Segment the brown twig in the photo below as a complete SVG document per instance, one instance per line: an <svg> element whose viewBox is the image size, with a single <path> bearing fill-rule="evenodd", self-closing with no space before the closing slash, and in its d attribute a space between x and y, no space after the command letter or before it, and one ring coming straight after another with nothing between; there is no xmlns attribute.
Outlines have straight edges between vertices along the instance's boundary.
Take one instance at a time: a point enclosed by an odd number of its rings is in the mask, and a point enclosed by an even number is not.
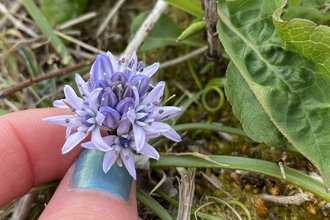
<svg viewBox="0 0 330 220"><path fill-rule="evenodd" d="M79 69L89 65L93 63L95 61L93 60L86 60L88 61L84 61L73 66L68 67L40 76L34 78L29 80L29 81L22 83L3 92L0 96L0 99L3 99L18 91L19 91L34 84L40 82L44 80L51 79L51 78L67 74L68 73Z"/></svg>
<svg viewBox="0 0 330 220"><path fill-rule="evenodd" d="M218 74L220 74L221 68L221 47L217 32L217 23L218 19L217 10L217 1L215 0L202 0L201 2L203 10L204 10L204 19L206 23L207 40L209 48L208 50L207 57L213 61L214 63L214 71Z"/></svg>

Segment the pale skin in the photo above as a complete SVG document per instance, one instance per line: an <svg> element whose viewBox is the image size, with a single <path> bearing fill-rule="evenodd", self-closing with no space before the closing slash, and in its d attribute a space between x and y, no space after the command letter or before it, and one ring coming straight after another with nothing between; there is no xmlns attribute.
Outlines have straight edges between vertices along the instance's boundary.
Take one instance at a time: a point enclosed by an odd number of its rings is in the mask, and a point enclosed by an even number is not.
<svg viewBox="0 0 330 220"><path fill-rule="evenodd" d="M125 202L124 200L105 192L91 189L85 190L71 188L71 179L75 161L82 148L77 147L65 155L61 155L61 149L65 141L65 132L66 128L58 125L54 125L43 122L42 118L59 115L68 114L73 114L67 109L62 109L48 108L46 109L36 109L23 111L6 115L0 117L0 208L14 199L24 195L33 188L54 180L63 178L55 193L42 214L40 219L127 219L138 219L136 199L136 194L135 181L133 181L130 198L130 202Z"/></svg>

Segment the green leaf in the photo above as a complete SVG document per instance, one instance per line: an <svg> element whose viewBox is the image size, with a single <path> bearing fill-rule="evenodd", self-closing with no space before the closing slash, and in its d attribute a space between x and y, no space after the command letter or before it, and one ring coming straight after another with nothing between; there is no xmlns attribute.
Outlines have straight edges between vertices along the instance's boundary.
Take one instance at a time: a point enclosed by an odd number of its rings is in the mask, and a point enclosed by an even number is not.
<svg viewBox="0 0 330 220"><path fill-rule="evenodd" d="M73 19L77 17L84 12L88 2L88 0L69 0L71 1L65 0L39 0L41 10L47 21L52 25L56 24L60 24L71 19Z"/></svg>
<svg viewBox="0 0 330 220"><path fill-rule="evenodd" d="M204 13L202 9L200 1L196 0L163 0L166 2L174 6L200 19L202 19L204 15Z"/></svg>
<svg viewBox="0 0 330 220"><path fill-rule="evenodd" d="M153 198L149 195L147 194L143 191L138 188L136 194L137 192L137 199L143 204L151 209L160 219L165 220L173 220L173 219L169 214L165 208L161 205Z"/></svg>
<svg viewBox="0 0 330 220"><path fill-rule="evenodd" d="M210 155L202 157L194 153L189 154L179 154L173 155L165 154L161 155L159 161L154 160L150 160L150 165L152 168L175 167L198 168L221 168L239 170L244 170L252 172L260 173L277 178L278 179L283 179L283 178L278 167L275 163L270 162L256 159L237 157L230 156ZM329 202L330 202L330 194L324 193L324 187L322 183L312 177L291 168L285 167L286 176L285 180L310 192Z"/></svg>
<svg viewBox="0 0 330 220"><path fill-rule="evenodd" d="M306 6L313 7L320 7L324 5L327 1L330 2L327 0L302 0L302 4Z"/></svg>
<svg viewBox="0 0 330 220"><path fill-rule="evenodd" d="M54 32L52 28L47 21L39 9L35 4L33 0L22 0L22 3L30 15L37 24L45 36L49 39L51 44L55 50L55 51L61 55L63 59L65 64L73 64L74 62L73 58L72 58L70 53L67 49L63 42L61 40Z"/></svg>
<svg viewBox="0 0 330 220"><path fill-rule="evenodd" d="M169 45L177 44L176 40L182 32L181 28L170 18L166 15L162 15L156 23L153 28L150 32L139 50L144 51L150 50ZM132 23L131 28L131 32L134 36L146 18L150 12L145 12L136 17ZM206 45L205 41L200 39L196 37L192 37L182 41L180 43L192 46L198 47Z"/></svg>
<svg viewBox="0 0 330 220"><path fill-rule="evenodd" d="M317 24L322 24L323 22L323 15L321 12L314 8L312 8L305 6L298 5L298 6L293 7L286 11L286 12L282 17L283 20L288 21L294 18L301 18L310 20Z"/></svg>
<svg viewBox="0 0 330 220"><path fill-rule="evenodd" d="M328 27L318 26L311 22L299 19L294 20L288 23L279 19L281 9L274 14L275 27L272 17L273 12L281 7L286 3L282 0L267 1L259 0L240 0L232 2L219 1L218 13L219 17L218 32L221 41L232 61L227 71L228 80L225 88L230 102L247 133L252 139L276 145L283 143L283 138L279 135L278 131L301 153L317 167L325 181L326 190L329 188L330 178L330 96L328 90L330 86L330 61L327 60L330 54L329 43L330 32Z"/></svg>
<svg viewBox="0 0 330 220"><path fill-rule="evenodd" d="M199 33L201 33L205 31L206 29L206 22L204 21L198 21L194 23L193 23L181 33L181 35L177 38L177 42L184 40Z"/></svg>
<svg viewBox="0 0 330 220"><path fill-rule="evenodd" d="M263 107L256 98L245 79L241 76L239 71L231 61L227 68L227 75L226 94L228 99L233 106L233 112L241 122L244 130L248 136L252 139L257 142L263 142L268 145L277 147L284 144L286 140L279 130L278 130L274 124L269 118L266 111L263 108Z"/></svg>

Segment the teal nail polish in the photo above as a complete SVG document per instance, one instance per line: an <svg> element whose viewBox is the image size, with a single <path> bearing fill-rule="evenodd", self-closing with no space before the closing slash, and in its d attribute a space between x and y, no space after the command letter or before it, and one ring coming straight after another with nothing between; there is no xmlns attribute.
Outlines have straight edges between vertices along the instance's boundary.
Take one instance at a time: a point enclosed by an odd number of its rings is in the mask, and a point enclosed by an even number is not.
<svg viewBox="0 0 330 220"><path fill-rule="evenodd" d="M132 181L132 178L124 166L120 167L115 163L107 173L104 173L102 165L103 163L103 158L105 153L98 150L94 150L84 149L80 154L76 163L73 175L73 180L72 182L73 188L87 188L103 190L108 192L114 195L122 198L128 202L130 193Z"/></svg>

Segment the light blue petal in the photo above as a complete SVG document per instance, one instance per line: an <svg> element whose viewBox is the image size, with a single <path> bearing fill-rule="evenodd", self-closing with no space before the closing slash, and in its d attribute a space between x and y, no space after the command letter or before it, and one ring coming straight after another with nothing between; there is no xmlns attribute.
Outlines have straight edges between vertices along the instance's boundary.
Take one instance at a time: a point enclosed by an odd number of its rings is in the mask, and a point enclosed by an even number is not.
<svg viewBox="0 0 330 220"><path fill-rule="evenodd" d="M128 68L132 70L134 71L132 72L136 72L138 60L137 62L137 55L135 50L132 54L131 58L128 64Z"/></svg>
<svg viewBox="0 0 330 220"><path fill-rule="evenodd" d="M75 77L76 84L82 97L85 99L89 97L90 92L86 83L81 76L77 73L76 72Z"/></svg>
<svg viewBox="0 0 330 220"><path fill-rule="evenodd" d="M64 100L56 100L53 102L53 106L59 108L70 108L62 101Z"/></svg>
<svg viewBox="0 0 330 220"><path fill-rule="evenodd" d="M115 144L116 137L117 138L119 137L116 135L108 135L104 137L103 136L103 140L111 147L114 143Z"/></svg>
<svg viewBox="0 0 330 220"><path fill-rule="evenodd" d="M122 149L120 155L121 153L121 158L127 170L134 179L136 180L136 173L134 161L134 157L132 151L129 149Z"/></svg>
<svg viewBox="0 0 330 220"><path fill-rule="evenodd" d="M161 120L166 120L174 117L179 114L182 110L182 108L180 107L169 106L165 106L163 107L155 107L152 109L153 113L148 117L155 118L156 121Z"/></svg>
<svg viewBox="0 0 330 220"><path fill-rule="evenodd" d="M134 108L138 107L138 106L140 103L140 99L139 95L138 90L135 86L130 87L132 88L134 95Z"/></svg>
<svg viewBox="0 0 330 220"><path fill-rule="evenodd" d="M98 112L97 113L97 114L95 118L96 119L96 123L101 126L104 121L106 117L106 115L105 117L102 113Z"/></svg>
<svg viewBox="0 0 330 220"><path fill-rule="evenodd" d="M98 110L98 107L100 103L98 103L98 97L100 93L102 90L102 88L98 88L96 89L95 89L91 92L89 100L89 105L90 109L94 112L94 115L96 115Z"/></svg>
<svg viewBox="0 0 330 220"><path fill-rule="evenodd" d="M142 102L141 104L144 105L152 104L153 105L160 102L161 99L163 95L165 86L165 82L161 81L153 88Z"/></svg>
<svg viewBox="0 0 330 220"><path fill-rule="evenodd" d="M142 149L138 152L136 152L147 156L154 159L159 160L159 156L160 158L159 154L154 147L147 143L146 142Z"/></svg>
<svg viewBox="0 0 330 220"><path fill-rule="evenodd" d="M97 150L97 149L94 144L90 141L86 142L85 142L81 144L82 147L87 149L96 150Z"/></svg>
<svg viewBox="0 0 330 220"><path fill-rule="evenodd" d="M172 141L178 142L182 141L181 138L178 133L177 133L172 129L165 132L162 132L162 136L163 135L169 139L174 140Z"/></svg>
<svg viewBox="0 0 330 220"><path fill-rule="evenodd" d="M139 126L134 123L133 126L134 136L136 147L136 151L139 152L141 150L145 143L146 138L144 130Z"/></svg>
<svg viewBox="0 0 330 220"><path fill-rule="evenodd" d="M145 67L142 73L144 75L145 75L150 78L158 69L159 67L159 63L157 62L151 65L152 66Z"/></svg>
<svg viewBox="0 0 330 220"><path fill-rule="evenodd" d="M116 151L114 150L110 150L112 151L107 151L104 156L103 163L103 169L105 173L109 171L111 167L115 162L117 158Z"/></svg>
<svg viewBox="0 0 330 220"><path fill-rule="evenodd" d="M86 138L88 134L83 132L78 132L69 136L66 141L63 147L62 148L62 154L65 154L72 150L72 149L84 139Z"/></svg>
<svg viewBox="0 0 330 220"><path fill-rule="evenodd" d="M46 118L43 118L42 120L48 123L62 125L60 126L71 127L76 127L82 125L81 121L80 123L80 118L79 116L69 115L62 115L58 116L54 116ZM79 121L76 120L78 119ZM78 126L77 124L78 121Z"/></svg>
<svg viewBox="0 0 330 220"><path fill-rule="evenodd" d="M110 150L110 146L104 141L100 133L100 130L98 126L96 126L92 131L92 135L91 140L96 147L98 149L105 152L109 150Z"/></svg>
<svg viewBox="0 0 330 220"><path fill-rule="evenodd" d="M128 111L126 115L126 116L129 120L131 123L135 123L134 122L136 118L136 114L134 110L135 109L132 109Z"/></svg>
<svg viewBox="0 0 330 220"><path fill-rule="evenodd" d="M82 109L83 103L83 99L79 98L76 94L74 90L69 85L65 85L64 88L64 92L66 100L74 109Z"/></svg>
<svg viewBox="0 0 330 220"><path fill-rule="evenodd" d="M160 132L164 132L172 129L172 127L165 123L159 122L153 122L152 124L148 126L144 126L143 129L149 132L155 132L159 133Z"/></svg>

